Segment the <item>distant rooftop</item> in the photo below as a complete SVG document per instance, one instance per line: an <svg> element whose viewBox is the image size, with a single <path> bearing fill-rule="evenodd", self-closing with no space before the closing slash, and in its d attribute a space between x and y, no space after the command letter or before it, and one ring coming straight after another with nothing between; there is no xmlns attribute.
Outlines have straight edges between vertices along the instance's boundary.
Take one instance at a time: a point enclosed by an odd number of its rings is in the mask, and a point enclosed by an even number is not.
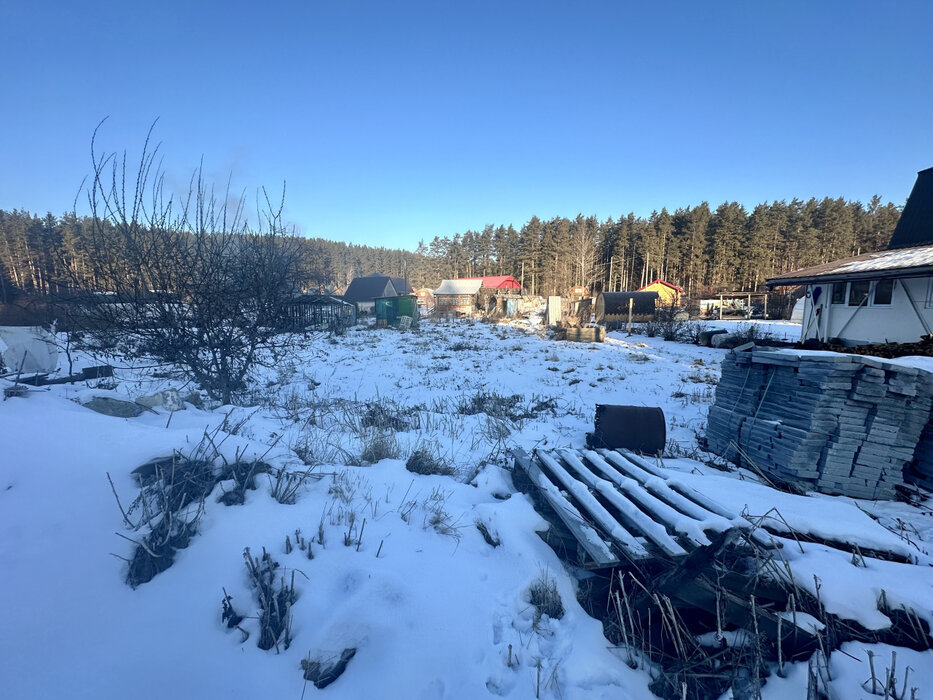
<svg viewBox="0 0 933 700"><path fill-rule="evenodd" d="M443 280L439 287L434 291L434 295L471 295L477 293L482 286L482 278L468 279Z"/></svg>

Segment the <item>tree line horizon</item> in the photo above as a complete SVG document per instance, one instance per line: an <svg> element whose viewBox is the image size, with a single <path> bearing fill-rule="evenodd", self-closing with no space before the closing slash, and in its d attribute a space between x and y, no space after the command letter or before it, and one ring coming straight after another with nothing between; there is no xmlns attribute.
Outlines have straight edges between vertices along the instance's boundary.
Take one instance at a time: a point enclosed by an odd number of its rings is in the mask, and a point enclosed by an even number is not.
<svg viewBox="0 0 933 700"><path fill-rule="evenodd" d="M594 216L531 218L517 229L512 225L487 225L480 231L470 230L421 242L414 251L369 246L317 238L295 237L301 255L295 286L306 291L344 289L354 277L377 273L407 278L414 287L436 288L443 279L511 274L522 283L523 290L530 295L565 295L575 284L597 291L631 291L659 278L683 288L689 298L722 291L755 291L767 278L792 270L886 248L903 208L874 195L868 203L837 198L779 200L757 204L750 211L737 202L725 202L713 209L706 203L669 211L665 207L647 217L629 215L601 220ZM77 283L107 291L104 281L94 280L94 250L100 251L100 240L91 245L92 217L71 214L42 216L17 209L0 212L0 303L12 303L19 297L46 297Z"/></svg>

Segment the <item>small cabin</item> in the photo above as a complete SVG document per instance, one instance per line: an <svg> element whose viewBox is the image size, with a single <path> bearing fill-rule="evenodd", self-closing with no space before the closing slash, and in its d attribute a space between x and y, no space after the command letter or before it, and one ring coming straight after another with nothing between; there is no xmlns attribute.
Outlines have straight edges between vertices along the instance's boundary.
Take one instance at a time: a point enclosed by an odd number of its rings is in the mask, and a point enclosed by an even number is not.
<svg viewBox="0 0 933 700"><path fill-rule="evenodd" d="M658 295L657 305L669 308L680 306L681 298L684 293L683 289L664 280L660 279L655 279L654 281L636 290L636 292L656 292Z"/></svg>
<svg viewBox="0 0 933 700"><path fill-rule="evenodd" d="M769 287L803 285L807 286L802 323L801 341L832 342L850 346L870 344L915 342L933 332L933 167L920 172L886 250L864 254L791 272L766 280Z"/></svg>
<svg viewBox="0 0 933 700"><path fill-rule="evenodd" d="M471 315L477 310L478 301L477 297L482 287L482 278L468 279L443 280L440 286L434 291L435 307L435 313L442 315L462 316Z"/></svg>

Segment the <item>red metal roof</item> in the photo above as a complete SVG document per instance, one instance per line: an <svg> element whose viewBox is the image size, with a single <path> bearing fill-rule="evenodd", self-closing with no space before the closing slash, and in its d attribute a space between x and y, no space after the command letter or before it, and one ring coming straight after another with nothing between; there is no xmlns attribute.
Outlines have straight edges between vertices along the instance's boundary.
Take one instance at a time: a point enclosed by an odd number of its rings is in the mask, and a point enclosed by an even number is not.
<svg viewBox="0 0 933 700"><path fill-rule="evenodd" d="M521 289L521 285L512 275L504 275L502 276L472 277L460 279L482 280L482 287L489 289Z"/></svg>

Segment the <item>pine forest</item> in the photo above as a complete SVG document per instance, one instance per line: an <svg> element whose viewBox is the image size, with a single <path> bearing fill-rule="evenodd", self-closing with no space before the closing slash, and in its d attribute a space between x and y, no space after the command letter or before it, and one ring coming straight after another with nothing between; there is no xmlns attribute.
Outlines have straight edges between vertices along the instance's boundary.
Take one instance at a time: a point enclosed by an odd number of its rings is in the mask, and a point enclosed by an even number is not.
<svg viewBox="0 0 933 700"><path fill-rule="evenodd" d="M300 238L300 277L294 285L304 291L343 290L352 278L376 272L407 278L415 288L438 286L442 279L509 274L520 280L525 293L533 295L566 294L572 285L582 285L593 291L633 290L659 277L684 288L690 298L719 291L755 290L771 275L885 248L898 220L901 208L875 195L867 205L838 198L783 201L759 204L750 211L737 202L725 202L712 209L707 203L681 209L655 211L647 218L631 214L602 221L593 216L559 217L545 220L534 216L517 229L512 225L494 225L421 242L415 251L372 247L314 238ZM100 261L93 258L103 250L118 256L119 246L89 240L92 220L71 214L59 216L0 210L0 304L48 296L76 284L107 291L94 277Z"/></svg>

